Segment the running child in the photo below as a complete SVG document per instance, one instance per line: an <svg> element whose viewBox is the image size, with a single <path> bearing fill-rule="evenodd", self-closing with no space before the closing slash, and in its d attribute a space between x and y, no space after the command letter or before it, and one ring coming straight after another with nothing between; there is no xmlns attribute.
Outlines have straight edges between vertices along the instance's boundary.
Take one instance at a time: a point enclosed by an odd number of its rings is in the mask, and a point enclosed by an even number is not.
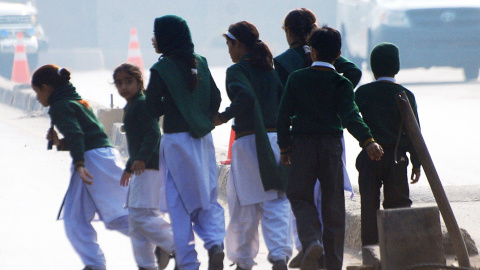
<svg viewBox="0 0 480 270"><path fill-rule="evenodd" d="M128 236L129 229L128 222L128 211L123 207L128 189L120 186L120 179L123 171L120 166L121 160L119 153L111 145L102 127L88 103L77 92L75 88L70 82L70 73L67 69L52 65L45 65L36 70L33 74L31 84L37 96L37 100L45 107L50 107L48 113L51 119L52 127L48 130L47 138L49 145L56 146L58 151L69 151L72 158L72 176L58 219L63 218L67 236L73 247L80 257L85 266L84 270L106 270L106 263L104 255L97 242L97 234L91 223L97 213L107 229L116 230ZM64 137L60 140L54 126Z"/></svg>

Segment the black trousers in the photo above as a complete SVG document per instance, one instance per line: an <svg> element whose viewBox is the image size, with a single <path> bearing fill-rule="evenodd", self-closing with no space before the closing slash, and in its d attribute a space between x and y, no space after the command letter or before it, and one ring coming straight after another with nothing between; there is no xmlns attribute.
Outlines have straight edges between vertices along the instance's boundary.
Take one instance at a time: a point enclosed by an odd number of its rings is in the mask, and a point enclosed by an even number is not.
<svg viewBox="0 0 480 270"><path fill-rule="evenodd" d="M294 137L291 148L291 168L286 192L296 219L298 235L304 251L312 241L318 241L324 245L326 270L341 270L343 261L345 226L345 206L342 156L343 148L340 138L322 138ZM324 226L322 235L322 226L318 217L318 212L314 202L314 188L317 178L320 182L322 201L321 205L322 217Z"/></svg>
<svg viewBox="0 0 480 270"><path fill-rule="evenodd" d="M395 153L394 148L384 148L384 154L381 161L372 161L364 149L358 156L356 162L356 167L359 173L359 177L358 181L361 198L361 237L363 246L377 244L378 240L377 212L380 207L380 200L381 188L383 184L384 195L383 208L386 209L391 208L410 207L412 202L409 198L409 187L407 171L408 161L405 151L399 151L397 154L398 163L395 163Z"/></svg>

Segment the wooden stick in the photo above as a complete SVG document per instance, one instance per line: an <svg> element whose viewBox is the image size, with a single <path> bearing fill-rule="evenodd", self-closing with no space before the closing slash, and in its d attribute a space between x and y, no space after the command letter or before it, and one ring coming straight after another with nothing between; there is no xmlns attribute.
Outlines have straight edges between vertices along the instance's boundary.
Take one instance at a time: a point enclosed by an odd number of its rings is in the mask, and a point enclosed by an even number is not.
<svg viewBox="0 0 480 270"><path fill-rule="evenodd" d="M402 118L413 145L422 165L428 181L448 231L451 237L454 250L458 260L460 267L470 267L470 262L465 243L443 187L440 180L432 160L420 131L419 125L411 107L409 100L405 92L400 92L396 97L397 104L401 112Z"/></svg>

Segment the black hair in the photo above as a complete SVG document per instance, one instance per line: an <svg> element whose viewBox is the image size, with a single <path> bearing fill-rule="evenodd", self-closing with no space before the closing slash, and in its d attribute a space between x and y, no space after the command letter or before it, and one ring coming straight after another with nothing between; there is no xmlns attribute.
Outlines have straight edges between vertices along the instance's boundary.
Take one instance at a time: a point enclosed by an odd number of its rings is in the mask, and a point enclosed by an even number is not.
<svg viewBox="0 0 480 270"><path fill-rule="evenodd" d="M140 83L140 87L142 91L145 91L143 78L141 70L138 66L130 63L124 63L115 68L115 69L113 73L113 78L114 82L115 80L116 75L120 72L124 72L133 77Z"/></svg>
<svg viewBox="0 0 480 270"><path fill-rule="evenodd" d="M259 34L257 28L251 23L244 21L236 23L229 26L228 30L237 40L245 45L251 56L252 65L266 70L273 70L273 57L271 52L267 45L259 39ZM233 41L233 39L225 35L224 36L229 40Z"/></svg>
<svg viewBox="0 0 480 270"><path fill-rule="evenodd" d="M198 86L198 78L196 70L197 68L197 60L194 54L194 45L192 41L190 29L186 21L181 17L174 15L166 15L155 19L154 24L154 33L157 45L163 56L168 57L173 56L180 60L184 65L188 67L188 71L182 74L186 77L188 88L193 91Z"/></svg>
<svg viewBox="0 0 480 270"><path fill-rule="evenodd" d="M45 84L51 86L55 88L66 85L70 83L70 71L65 68L60 68L56 65L48 64L50 65L45 65L39 68L33 73L31 83L34 86L39 87Z"/></svg>
<svg viewBox="0 0 480 270"><path fill-rule="evenodd" d="M296 42L301 46L305 46L307 43L307 39L313 29L317 28L316 22L316 18L313 12L308 9L304 8L299 8L291 11L287 14L283 22L282 28L289 31L295 38L295 42ZM310 66L312 63L311 54L309 50L305 50L305 55L304 66Z"/></svg>
<svg viewBox="0 0 480 270"><path fill-rule="evenodd" d="M310 35L308 39L308 44L312 49L316 50L317 56L319 61L330 62L328 63L334 62L337 58L341 51L341 35L338 30L327 26L328 25L324 25L320 28L314 29Z"/></svg>

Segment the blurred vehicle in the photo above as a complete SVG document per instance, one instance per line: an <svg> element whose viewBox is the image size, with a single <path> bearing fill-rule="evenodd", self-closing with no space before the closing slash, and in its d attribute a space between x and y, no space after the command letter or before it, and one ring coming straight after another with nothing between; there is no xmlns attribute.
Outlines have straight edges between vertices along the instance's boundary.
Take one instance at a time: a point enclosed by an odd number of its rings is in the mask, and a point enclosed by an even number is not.
<svg viewBox="0 0 480 270"><path fill-rule="evenodd" d="M27 57L30 69L34 69L37 65L38 61L38 53L47 49L48 45L42 26L37 21L37 9L29 2L26 4L11 3L5 2L0 2L0 75L9 79L11 76L11 70L13 63L13 59L16 43L17 45L17 33L23 33L25 47L27 53Z"/></svg>
<svg viewBox="0 0 480 270"><path fill-rule="evenodd" d="M343 0L337 0L337 27L341 32L343 40L342 54L355 63L360 65L365 60L369 66L369 55L374 46L381 42L390 42L396 44L400 50L401 68L444 66L463 68L466 80L476 79L479 75L480 63L480 1L475 0Z"/></svg>

